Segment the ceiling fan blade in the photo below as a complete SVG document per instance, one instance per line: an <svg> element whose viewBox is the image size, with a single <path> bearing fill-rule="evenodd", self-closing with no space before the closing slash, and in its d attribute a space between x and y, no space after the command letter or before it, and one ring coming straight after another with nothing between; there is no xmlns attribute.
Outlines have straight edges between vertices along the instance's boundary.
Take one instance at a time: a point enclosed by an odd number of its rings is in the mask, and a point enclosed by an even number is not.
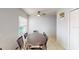
<svg viewBox="0 0 79 59"><path fill-rule="evenodd" d="M42 15L46 15L46 13L42 13Z"/></svg>
<svg viewBox="0 0 79 59"><path fill-rule="evenodd" d="M40 11L37 12L40 14Z"/></svg>

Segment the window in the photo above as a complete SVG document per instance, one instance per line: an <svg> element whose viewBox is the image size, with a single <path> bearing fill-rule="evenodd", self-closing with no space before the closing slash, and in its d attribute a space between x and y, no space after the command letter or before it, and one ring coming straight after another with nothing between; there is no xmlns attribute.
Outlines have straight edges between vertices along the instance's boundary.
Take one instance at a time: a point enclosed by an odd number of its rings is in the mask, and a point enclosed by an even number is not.
<svg viewBox="0 0 79 59"><path fill-rule="evenodd" d="M25 35L23 34L27 32L27 19L21 16L19 16L19 24L18 35L20 36Z"/></svg>

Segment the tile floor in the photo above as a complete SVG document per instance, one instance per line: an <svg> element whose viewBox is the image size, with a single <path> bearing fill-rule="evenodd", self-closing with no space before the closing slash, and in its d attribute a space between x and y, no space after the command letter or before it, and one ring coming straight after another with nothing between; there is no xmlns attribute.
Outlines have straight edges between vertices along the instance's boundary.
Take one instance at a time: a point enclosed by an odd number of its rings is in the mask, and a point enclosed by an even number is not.
<svg viewBox="0 0 79 59"><path fill-rule="evenodd" d="M48 37L47 50L64 50L64 49L60 44L56 42L56 39L52 37Z"/></svg>

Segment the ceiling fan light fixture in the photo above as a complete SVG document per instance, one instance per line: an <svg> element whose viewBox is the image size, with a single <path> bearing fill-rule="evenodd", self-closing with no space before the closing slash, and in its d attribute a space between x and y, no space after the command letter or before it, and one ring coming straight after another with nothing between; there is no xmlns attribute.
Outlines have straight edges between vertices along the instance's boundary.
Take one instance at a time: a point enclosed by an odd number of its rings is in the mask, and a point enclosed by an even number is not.
<svg viewBox="0 0 79 59"><path fill-rule="evenodd" d="M40 13L40 11L38 11L37 14L37 16L41 16Z"/></svg>
<svg viewBox="0 0 79 59"><path fill-rule="evenodd" d="M39 14L36 16L41 16Z"/></svg>

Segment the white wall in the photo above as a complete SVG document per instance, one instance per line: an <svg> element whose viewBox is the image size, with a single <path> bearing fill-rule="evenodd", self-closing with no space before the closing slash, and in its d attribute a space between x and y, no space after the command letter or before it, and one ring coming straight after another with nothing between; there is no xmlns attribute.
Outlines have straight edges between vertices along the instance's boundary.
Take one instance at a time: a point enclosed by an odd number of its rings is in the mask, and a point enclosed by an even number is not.
<svg viewBox="0 0 79 59"><path fill-rule="evenodd" d="M26 14L20 9L15 8L17 9L13 8L1 8L0 11L0 48L5 49L15 49L17 46L17 41L16 43L17 38L18 28L18 20L19 18L17 17L22 16L26 18L27 18Z"/></svg>
<svg viewBox="0 0 79 59"><path fill-rule="evenodd" d="M35 16L30 16L29 19L29 32L32 33L34 31L32 30L37 30L42 33L45 32L47 32L45 33L49 36L51 36L55 37L56 35L56 16L39 16L41 17Z"/></svg>

